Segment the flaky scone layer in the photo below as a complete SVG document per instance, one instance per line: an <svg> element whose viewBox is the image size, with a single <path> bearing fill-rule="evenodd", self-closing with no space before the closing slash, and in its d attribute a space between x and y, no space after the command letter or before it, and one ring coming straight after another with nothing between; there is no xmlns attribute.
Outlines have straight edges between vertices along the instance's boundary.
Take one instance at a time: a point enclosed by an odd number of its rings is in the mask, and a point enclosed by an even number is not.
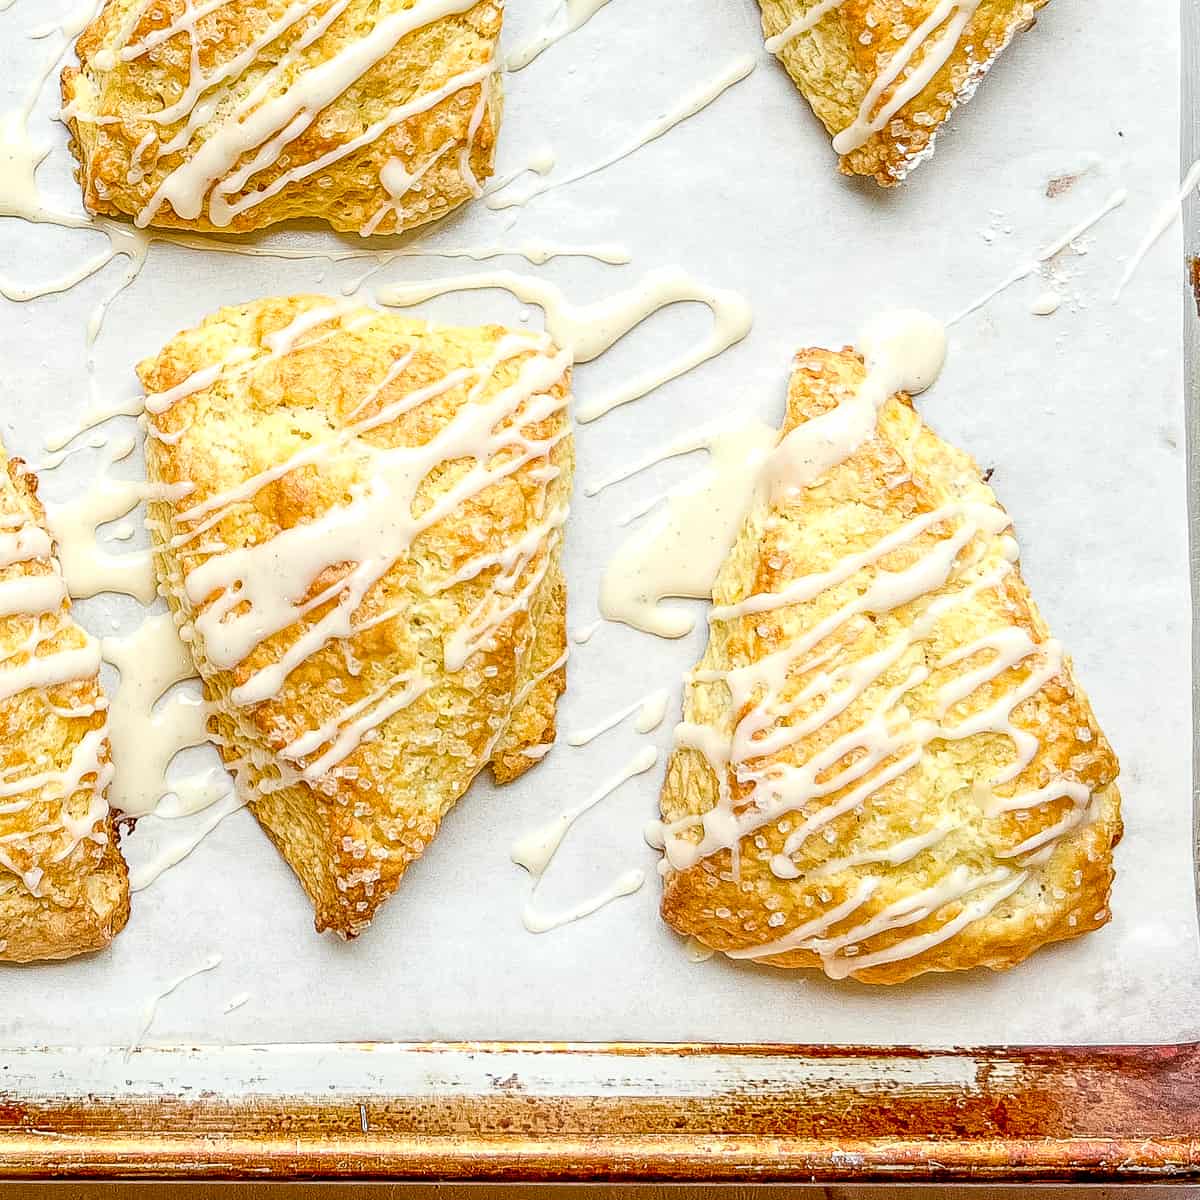
<svg viewBox="0 0 1200 1200"><path fill-rule="evenodd" d="M79 66L63 70L63 108L88 212L133 218L137 224L207 231L249 231L293 218L317 218L344 232L392 234L441 217L477 193L492 170L502 96L493 60L502 22L502 0L225 0L216 4L190 0L108 0L77 41Z"/></svg>
<svg viewBox="0 0 1200 1200"><path fill-rule="evenodd" d="M936 134L956 107L970 98L989 68L1017 31L1030 27L1043 0L760 0L764 33L778 57L833 138L844 137L849 145L839 146L841 170L846 174L872 176L883 186L896 185L933 150Z"/></svg>
<svg viewBox="0 0 1200 1200"><path fill-rule="evenodd" d="M543 335L495 327L445 328L328 298L309 296L267 300L219 311L139 367L149 409L148 472L152 481L191 486L185 497L149 506L159 577L215 708L213 733L257 817L302 881L316 908L317 926L351 936L362 930L436 832L442 818L489 760L502 783L536 763L525 750L554 740L556 699L564 687L566 595L559 559L573 464L568 418L569 360Z"/></svg>
<svg viewBox="0 0 1200 1200"><path fill-rule="evenodd" d="M0 962L60 959L104 948L124 926L129 916L129 882L104 794L111 772L105 713L106 703L99 681L99 653L93 640L73 621L37 491L37 479L19 460L5 458L0 474Z"/></svg>
<svg viewBox="0 0 1200 1200"><path fill-rule="evenodd" d="M783 967L809 967L871 983L897 983L925 972L1012 966L1046 943L1077 936L1107 922L1113 847L1121 835L1116 760L1060 646L1052 640L1020 574L1007 519L972 459L928 431L902 393L884 402L872 436L810 486L758 501L716 582L710 642L686 689L684 716L660 801L668 838L663 914L669 925L721 951ZM862 386L866 374L858 354L808 350L797 356L783 435L826 413ZM719 848L698 856L703 837Z"/></svg>

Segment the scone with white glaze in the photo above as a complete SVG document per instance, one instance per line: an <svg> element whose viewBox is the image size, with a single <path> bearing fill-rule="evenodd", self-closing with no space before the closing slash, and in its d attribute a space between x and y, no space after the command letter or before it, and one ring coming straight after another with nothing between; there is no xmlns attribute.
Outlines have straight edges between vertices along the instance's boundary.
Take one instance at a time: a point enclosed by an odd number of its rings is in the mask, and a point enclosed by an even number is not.
<svg viewBox="0 0 1200 1200"><path fill-rule="evenodd" d="M129 914L129 884L105 794L112 774L98 644L71 617L65 583L38 497L36 477L17 459L7 458L0 446L0 684L0 963L64 958L105 948L125 925Z"/></svg>
<svg viewBox="0 0 1200 1200"><path fill-rule="evenodd" d="M566 682L565 588L559 559L574 464L568 415L569 357L544 334L495 327L446 328L328 297L297 296L222 309L137 368L147 394L149 479L189 489L182 499L149 504L159 578L214 707L212 734L258 820L299 877L315 906L317 927L356 936L433 838L443 817L488 763L503 783L537 763L530 751L555 739L555 703Z"/></svg>
<svg viewBox="0 0 1200 1200"><path fill-rule="evenodd" d="M907 380L848 351L806 350L797 354L781 440L759 497L715 583L709 644L686 686L684 712L661 798L665 850L663 916L673 928L733 957L890 985L927 972L1012 967L1043 945L1095 930L1107 921L1113 849L1121 834L1116 759L1059 643L1052 638L1021 576L1010 521L972 459L928 430L898 387L928 383L927 368Z"/></svg>
<svg viewBox="0 0 1200 1200"><path fill-rule="evenodd" d="M292 218L316 218L346 232L392 234L439 218L479 192L492 167L502 103L495 60L504 0L225 0L213 4L190 0L107 0L77 41L78 67L68 66L62 76L63 115L71 134L85 206L93 214L131 217L138 226L246 232Z"/></svg>
<svg viewBox="0 0 1200 1200"><path fill-rule="evenodd" d="M933 151L936 135L955 108L972 97L981 80L1017 31L1029 28L1046 0L759 0L768 49L776 54L834 140L844 174L872 176L884 187L896 184Z"/></svg>

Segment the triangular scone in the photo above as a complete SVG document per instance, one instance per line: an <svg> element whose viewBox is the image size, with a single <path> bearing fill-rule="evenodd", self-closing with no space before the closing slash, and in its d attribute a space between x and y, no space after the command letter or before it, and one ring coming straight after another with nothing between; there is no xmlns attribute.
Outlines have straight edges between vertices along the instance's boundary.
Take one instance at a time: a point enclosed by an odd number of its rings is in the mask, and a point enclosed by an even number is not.
<svg viewBox="0 0 1200 1200"><path fill-rule="evenodd" d="M76 44L80 65L63 70L61 95L86 209L95 214L132 217L138 225L205 230L249 231L292 218L316 218L347 232L392 234L439 218L472 197L491 174L501 109L501 91L494 58L502 24L503 0L230 0L214 4L191 0L107 0Z"/></svg>
<svg viewBox="0 0 1200 1200"><path fill-rule="evenodd" d="M118 847L105 792L111 777L105 698L99 682L99 644L71 619L66 589L38 497L36 477L0 447L0 688L0 963L63 958L104 948L125 925L130 911L127 869Z"/></svg>
<svg viewBox="0 0 1200 1200"><path fill-rule="evenodd" d="M271 299L219 311L138 368L148 399L147 461L150 480L191 486L184 498L149 505L160 583L189 643L215 711L214 734L255 814L302 881L316 908L317 928L357 935L435 834L441 819L490 760L503 781L530 767L555 733L555 700L565 684L565 591L559 559L574 463L568 415L569 358L543 334L495 327L445 328L327 297Z"/></svg>
<svg viewBox="0 0 1200 1200"><path fill-rule="evenodd" d="M972 459L925 428L906 395L876 388L877 416L863 423L866 371L857 353L807 350L797 356L774 484L755 505L715 584L709 645L686 687L684 716L661 798L666 852L663 915L670 926L732 956L878 983L897 983L924 972L1011 966L1045 944L1093 930L1107 921L1112 849L1120 836L1118 765L1059 644L1051 639L1020 575L1009 521ZM786 486L795 469L808 474L809 485Z"/></svg>
<svg viewBox="0 0 1200 1200"><path fill-rule="evenodd" d="M873 176L881 185L895 185L933 151L936 134L956 106L968 100L995 59L1018 31L1032 25L1036 11L1049 0L760 0L766 44L777 55L833 138L844 174Z"/></svg>

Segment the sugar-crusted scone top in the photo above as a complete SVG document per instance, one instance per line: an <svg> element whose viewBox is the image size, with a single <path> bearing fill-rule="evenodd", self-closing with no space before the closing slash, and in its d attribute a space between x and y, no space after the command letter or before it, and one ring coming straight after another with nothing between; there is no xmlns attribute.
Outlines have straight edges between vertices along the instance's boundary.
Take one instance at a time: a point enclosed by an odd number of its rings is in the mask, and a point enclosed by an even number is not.
<svg viewBox="0 0 1200 1200"><path fill-rule="evenodd" d="M1032 24L1037 10L1049 0L760 0L766 44L779 58L833 138L843 173L872 176L883 186L895 185L932 152L936 135L955 107L969 99L993 62L1017 31Z"/></svg>
<svg viewBox="0 0 1200 1200"><path fill-rule="evenodd" d="M972 460L927 429L904 394L862 402L868 374L856 353L813 350L799 354L789 393L783 461L808 478L798 487L771 492L756 505L715 584L710 644L686 688L684 714L661 799L668 866L662 910L670 925L734 956L890 984L929 971L1011 967L1042 945L1090 931L1107 922L1113 846L1121 835L1116 761L1060 644L1051 637L1020 574L1008 518Z"/></svg>
<svg viewBox="0 0 1200 1200"><path fill-rule="evenodd" d="M63 112L71 133L85 205L91 213L131 217L138 225L245 232L296 217L322 219L340 231L389 234L437 219L476 194L491 171L501 106L495 57L504 0L108 0L77 41L80 65L62 72Z"/></svg>
<svg viewBox="0 0 1200 1200"><path fill-rule="evenodd" d="M188 494L149 506L160 580L214 703L214 737L258 818L300 877L316 906L319 927L357 934L434 835L442 816L490 761L503 781L535 763L521 749L551 742L565 656L565 592L559 560L573 464L567 411L569 358L544 334L495 327L450 329L334 299L306 295L223 309L138 368L147 393L149 477Z"/></svg>
<svg viewBox="0 0 1200 1200"><path fill-rule="evenodd" d="M106 722L106 701L99 681L100 647L70 616L66 587L37 496L35 476L0 447L0 962L66 957L103 948L124 925L130 908L126 868L117 846L105 793L112 773Z"/></svg>

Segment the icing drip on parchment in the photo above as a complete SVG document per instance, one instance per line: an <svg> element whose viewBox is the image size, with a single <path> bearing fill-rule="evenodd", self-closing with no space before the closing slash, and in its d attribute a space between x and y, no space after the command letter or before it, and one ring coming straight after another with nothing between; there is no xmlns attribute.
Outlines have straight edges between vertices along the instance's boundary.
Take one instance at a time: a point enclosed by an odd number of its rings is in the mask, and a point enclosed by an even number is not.
<svg viewBox="0 0 1200 1200"><path fill-rule="evenodd" d="M202 974L215 969L223 962L223 955L213 953L197 966L178 975L149 997L144 1006L140 1024L125 1054L127 1060L138 1048L142 1041L149 1032L157 1015L159 1004L185 983Z"/></svg>
<svg viewBox="0 0 1200 1200"><path fill-rule="evenodd" d="M510 72L516 72L525 68L550 47L581 28L597 13L608 4L610 0L559 0L551 14L537 34L527 43L508 57L504 66Z"/></svg>
<svg viewBox="0 0 1200 1200"><path fill-rule="evenodd" d="M503 271L446 278L380 288L377 299L385 305L409 307L452 292L495 289L507 291L519 300L542 308L547 331L558 345L569 352L573 363L587 363L599 357L650 316L675 304L692 301L706 305L713 314L713 329L705 340L667 364L652 368L607 395L576 408L575 417L581 424L593 421L620 406L640 398L716 356L746 337L752 321L749 305L738 293L702 285L680 270L670 268L649 272L636 286L585 307L571 304L557 286L540 278Z"/></svg>
<svg viewBox="0 0 1200 1200"><path fill-rule="evenodd" d="M637 714L634 726L638 733L648 733L658 728L664 719L670 700L670 692L664 688L650 693L604 718L593 725L569 734L567 738L568 745L576 747L587 745L631 716Z"/></svg>
<svg viewBox="0 0 1200 1200"><path fill-rule="evenodd" d="M103 659L118 669L121 678L111 703L109 720L115 770L109 803L125 817L140 817L156 812L165 793L165 777L170 763L181 751L207 743L207 706L196 694L175 687L195 678L195 667L169 613L151 615L130 635L102 640ZM228 789L206 775L171 784L180 812L193 812L209 805Z"/></svg>
<svg viewBox="0 0 1200 1200"><path fill-rule="evenodd" d="M1152 248L1180 217L1184 203L1200 184L1200 161L1196 161L1186 172L1175 197L1165 204L1156 216L1146 234L1131 257L1113 294L1113 302L1118 301L1140 265Z"/></svg>
<svg viewBox="0 0 1200 1200"><path fill-rule="evenodd" d="M206 745L209 707L197 693L194 664L170 613L150 615L132 635L103 639L103 658L118 669L120 678L110 709L110 732L115 773L109 795L110 805L122 816L140 820L129 847L131 891L142 891L191 853L224 818L244 806L247 800L238 796L228 775L220 765L168 775L168 769L183 751ZM160 822L181 824L182 833L161 845L155 835L153 850L143 857L141 851L148 825Z"/></svg>
<svg viewBox="0 0 1200 1200"><path fill-rule="evenodd" d="M693 89L684 95L676 105L634 134L615 150L587 166L572 171L561 177L541 178L530 183L522 189L497 189L486 201L488 208L499 209L525 205L537 196L569 185L594 175L661 137L680 124L701 112L737 83L754 71L755 63L751 56L742 56L735 60L712 80Z"/></svg>
<svg viewBox="0 0 1200 1200"><path fill-rule="evenodd" d="M822 573L796 578L779 592L755 594L710 612L714 624L736 620L812 599L868 570L869 586L814 626L758 660L726 671L698 669L689 676L689 687L727 689L734 724L729 731L684 721L676 729L676 746L700 753L719 783L715 807L656 828L651 836L663 846L668 867L682 871L721 851L731 851L735 878L743 840L786 818L789 836L769 865L777 878L796 879L808 873L793 861L812 837L828 834L838 817L865 808L879 790L918 766L933 739L950 742L982 733L1003 734L1013 744L1013 759L982 784L978 800L986 818L1069 802L1061 820L1002 852L1007 863L982 872L960 865L918 894L901 899L837 936L831 930L854 917L880 887L883 877L866 874L850 896L766 943L735 952L735 957L762 958L802 948L818 955L827 974L835 977L920 954L991 912L1023 884L1063 835L1090 818L1089 787L1063 775L1037 788L1021 791L1017 782L1040 748L1038 737L1013 723L1014 710L1063 673L1063 652L1055 640L1037 642L1020 626L1003 627L914 670L855 725L800 764L772 758L843 714L915 645L935 635L938 618L978 592L1001 586L1018 554L1005 512L993 503L953 500L935 511L916 516L866 550L849 556ZM931 317L900 312L876 323L858 339L868 367L865 381L836 407L797 426L781 442L766 470L768 494L784 499L817 483L874 435L879 408L897 391L920 392L935 380L945 352L945 332ZM884 613L939 592L913 624L880 650L848 665L822 670L824 641L861 615ZM907 862L954 831L943 825L873 853L823 864L822 875L857 862ZM932 673L967 664L939 688L937 719L911 720L903 698ZM865 943L878 934L916 924L956 899L963 901L959 914L938 928L874 951ZM955 532L926 549L904 571L890 572L877 564L893 551L915 545L923 532L951 523ZM956 706L1017 666L1025 674L985 708L956 718ZM792 680L798 672L812 677L797 695ZM735 805L730 779L744 785Z"/></svg>
<svg viewBox="0 0 1200 1200"><path fill-rule="evenodd" d="M522 915L524 925L531 933L544 933L587 916L614 900L634 893L644 884L645 874L640 868L624 872L600 893L555 914L540 913L535 906L539 885L561 843L575 822L633 778L650 770L658 763L658 751L653 747L645 747L620 771L579 804L562 812L548 823L533 830L516 841L511 850L512 861L530 873L531 884Z"/></svg>
<svg viewBox="0 0 1200 1200"><path fill-rule="evenodd" d="M776 438L776 431L759 422L687 434L586 491L590 496L662 460L703 449L710 455L705 469L673 488L654 517L627 539L606 566L600 589L600 609L604 617L667 638L683 637L695 626L695 616L684 607L662 605L664 597L708 599L718 570L736 536L755 495L762 466Z"/></svg>
<svg viewBox="0 0 1200 1200"><path fill-rule="evenodd" d="M1123 205L1127 198L1127 190L1120 188L1111 193L1100 208L1084 217L1064 233L1040 249L1032 258L1017 267L998 284L978 297L947 321L947 326L952 326L991 302L994 298L1014 285L1035 274L1069 247L1105 217Z"/></svg>

